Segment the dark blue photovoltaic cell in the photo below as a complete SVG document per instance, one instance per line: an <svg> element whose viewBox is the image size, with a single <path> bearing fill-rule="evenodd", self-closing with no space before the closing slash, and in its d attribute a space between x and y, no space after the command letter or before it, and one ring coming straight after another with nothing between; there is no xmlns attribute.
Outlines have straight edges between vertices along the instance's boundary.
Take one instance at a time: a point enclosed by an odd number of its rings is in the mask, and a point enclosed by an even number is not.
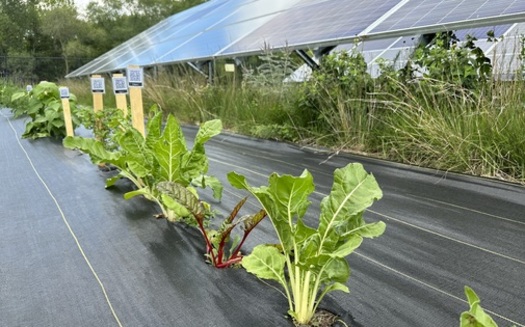
<svg viewBox="0 0 525 327"><path fill-rule="evenodd" d="M372 30L370 34L388 31L401 30L418 27L432 26L442 24L497 17L514 13L521 13L525 12L525 1L521 0L411 0L404 5Z"/></svg>
<svg viewBox="0 0 525 327"><path fill-rule="evenodd" d="M266 46L282 48L288 46L293 46L355 35L359 34L367 27L397 4L400 0L357 0L353 1L328 0L324 1L302 1L260 28L239 42L225 50L220 54L231 54L254 51L258 51Z"/></svg>

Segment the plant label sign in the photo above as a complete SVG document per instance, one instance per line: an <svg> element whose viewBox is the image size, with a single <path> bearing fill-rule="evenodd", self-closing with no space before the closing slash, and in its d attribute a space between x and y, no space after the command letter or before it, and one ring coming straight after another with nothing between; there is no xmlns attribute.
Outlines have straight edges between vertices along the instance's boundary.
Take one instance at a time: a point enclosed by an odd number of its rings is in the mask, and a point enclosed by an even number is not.
<svg viewBox="0 0 525 327"><path fill-rule="evenodd" d="M142 88L144 85L144 79L143 68L128 68L127 71L127 75L128 83L129 87L138 87Z"/></svg>
<svg viewBox="0 0 525 327"><path fill-rule="evenodd" d="M59 88L60 98L63 99L68 99L70 98L70 94L69 89L68 87L61 87Z"/></svg>
<svg viewBox="0 0 525 327"><path fill-rule="evenodd" d="M128 87L127 78L125 77L114 77L112 78L113 86L113 90L115 95L122 94L128 94Z"/></svg>
<svg viewBox="0 0 525 327"><path fill-rule="evenodd" d="M104 78L100 77L95 77L91 78L91 85L92 93L100 93L104 94L105 92L105 85Z"/></svg>
<svg viewBox="0 0 525 327"><path fill-rule="evenodd" d="M26 88L26 90L28 93L32 91L33 87L32 85L27 85Z"/></svg>

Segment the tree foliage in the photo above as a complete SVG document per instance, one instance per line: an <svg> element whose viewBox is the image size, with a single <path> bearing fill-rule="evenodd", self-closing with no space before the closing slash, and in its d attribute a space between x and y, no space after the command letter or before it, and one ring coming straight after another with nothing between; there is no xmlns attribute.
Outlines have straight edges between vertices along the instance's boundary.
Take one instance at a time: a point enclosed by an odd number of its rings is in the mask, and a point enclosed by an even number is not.
<svg viewBox="0 0 525 327"><path fill-rule="evenodd" d="M83 12L79 11L73 0L1 0L0 5L0 60L0 76L9 77L18 81L59 79L72 70L118 45L173 14L204 2L204 0L110 0L92 1Z"/></svg>

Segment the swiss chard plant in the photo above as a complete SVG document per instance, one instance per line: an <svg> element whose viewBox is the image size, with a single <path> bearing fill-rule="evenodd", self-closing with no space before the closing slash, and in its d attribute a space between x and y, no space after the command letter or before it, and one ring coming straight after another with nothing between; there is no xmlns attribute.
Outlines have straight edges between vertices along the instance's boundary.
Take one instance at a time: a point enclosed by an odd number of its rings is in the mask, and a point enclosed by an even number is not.
<svg viewBox="0 0 525 327"><path fill-rule="evenodd" d="M467 298L470 308L470 310L462 313L460 317L460 327L497 327L497 325L493 319L484 311L480 304L480 300L476 293L469 287L465 285L465 294Z"/></svg>
<svg viewBox="0 0 525 327"><path fill-rule="evenodd" d="M33 139L45 137L53 137L62 138L66 136L66 132L62 105L58 86L54 83L42 81L29 92L23 91L13 94L12 101L20 101L26 103L28 107L22 112L27 115L32 119L26 125L26 129L22 136L24 138L28 138ZM70 102L72 112L76 111L76 97L71 93ZM73 126L78 125L78 121L73 114Z"/></svg>
<svg viewBox="0 0 525 327"><path fill-rule="evenodd" d="M237 217L247 198L242 199L235 207L229 215L222 223L218 229L208 228L206 225L206 219L210 214L209 208L205 202L200 201L197 194L191 189L174 182L162 182L157 185L158 190L162 193L163 202L174 212L179 216L186 217L192 217L196 222L206 245L206 253L207 261L217 268L225 268L239 263L242 259L241 248L251 231L267 216L263 209L256 214ZM232 232L239 226L242 230L242 237L238 237L232 238Z"/></svg>
<svg viewBox="0 0 525 327"><path fill-rule="evenodd" d="M148 132L145 137L134 128L126 129L116 134L114 140L117 146L113 149L108 149L104 141L91 138L75 137L66 137L63 143L65 147L78 149L90 155L92 161L96 164L110 164L116 167L120 173L106 181L106 187L112 187L120 178L127 178L138 188L123 195L127 199L140 195L157 203L162 209L161 216L171 221L175 221L183 218L170 208L169 204L165 202L163 196L156 186L161 182L173 182L189 188L194 186L211 188L216 198L220 199L222 192L222 186L217 178L206 175L208 168L208 160L205 153L204 144L212 137L220 133L222 126L220 120L207 121L201 125L194 141L193 149L188 149L183 133L177 120L171 114L167 118L166 126L162 128L162 113L158 112L149 121L147 127Z"/></svg>
<svg viewBox="0 0 525 327"><path fill-rule="evenodd" d="M364 238L372 238L381 235L386 228L383 222L365 223L363 213L374 201L382 198L382 193L374 177L366 172L361 164L351 164L335 171L333 187L329 195L322 200L318 228L309 227L304 221L304 217L310 204L308 197L315 189L312 176L306 169L300 176L280 175L273 173L269 178L269 186L251 187L243 176L233 172L227 175L231 185L237 188L246 190L258 199L273 225L280 243L276 245L260 245L255 247L252 253L242 260L242 266L249 272L263 279L274 280L281 285L288 300L289 314L300 324L306 324L310 321L323 297L330 292L335 291L350 292L345 284L350 276L350 268L345 258L359 247Z"/></svg>

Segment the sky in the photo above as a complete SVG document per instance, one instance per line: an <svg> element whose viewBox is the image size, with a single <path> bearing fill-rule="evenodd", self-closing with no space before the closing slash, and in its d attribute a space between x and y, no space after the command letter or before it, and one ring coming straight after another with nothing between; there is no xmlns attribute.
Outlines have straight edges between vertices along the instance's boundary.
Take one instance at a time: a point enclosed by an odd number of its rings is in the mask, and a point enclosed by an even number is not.
<svg viewBox="0 0 525 327"><path fill-rule="evenodd" d="M92 0L74 0L74 1L77 6L81 11L84 10L89 2L94 1Z"/></svg>

